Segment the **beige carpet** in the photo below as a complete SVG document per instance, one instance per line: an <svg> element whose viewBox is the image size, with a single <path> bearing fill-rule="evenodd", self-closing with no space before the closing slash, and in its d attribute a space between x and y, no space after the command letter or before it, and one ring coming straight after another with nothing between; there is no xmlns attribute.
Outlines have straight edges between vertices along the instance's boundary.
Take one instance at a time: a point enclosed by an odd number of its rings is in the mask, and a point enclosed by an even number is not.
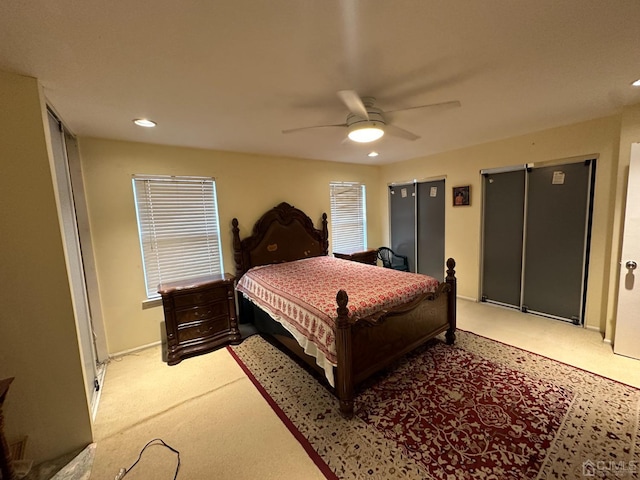
<svg viewBox="0 0 640 480"><path fill-rule="evenodd" d="M458 331L455 346L446 346L443 337L398 362L388 374L378 379L355 397L355 419L345 420L337 413L337 400L296 363L257 335L232 348L251 373L339 478L367 479L371 478L417 480L482 479L563 479L580 478L584 472L609 479L614 474L635 478L640 464L640 390L610 380L574 367L463 331Z"/></svg>
<svg viewBox="0 0 640 480"><path fill-rule="evenodd" d="M157 436L180 451L182 463L179 479L256 479L260 478L309 479L324 478L297 441L283 425L225 349L189 359L174 367L168 367L162 360L161 348L157 347L109 363L94 429L97 448L91 479L113 479L120 467L129 467L136 459L143 446ZM545 355L636 386L640 388L640 362L613 354L610 345L603 343L599 333L561 322L488 305L458 300L459 327ZM176 456L164 448L154 446L148 449L141 462L125 479L173 479Z"/></svg>
<svg viewBox="0 0 640 480"><path fill-rule="evenodd" d="M112 362L107 369L103 395L95 424L96 452L91 479L113 479L121 467L127 468L134 463L145 444L155 438L160 438L180 452L181 466L178 478L194 480L201 479L320 479L324 478L299 444L269 407L226 349L186 360L172 368L161 362L161 348L157 347ZM126 480L145 479L173 479L177 461L175 453L161 446L154 445L147 449L138 465L126 476Z"/></svg>

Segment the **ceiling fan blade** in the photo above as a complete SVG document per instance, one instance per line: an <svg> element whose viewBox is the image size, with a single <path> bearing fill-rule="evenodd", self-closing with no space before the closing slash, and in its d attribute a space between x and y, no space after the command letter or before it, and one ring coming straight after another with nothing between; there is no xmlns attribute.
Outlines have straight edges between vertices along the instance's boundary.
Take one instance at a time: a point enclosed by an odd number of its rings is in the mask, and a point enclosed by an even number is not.
<svg viewBox="0 0 640 480"><path fill-rule="evenodd" d="M292 133L304 130L311 129L319 128L336 127L347 127L347 126L346 122L342 124L338 124L322 125L303 127L284 130L282 130L282 133L285 134Z"/></svg>
<svg viewBox="0 0 640 480"><path fill-rule="evenodd" d="M337 92L339 97L347 107L351 113L352 113L368 120L369 120L369 115L366 108L359 95L355 91L351 90L342 90Z"/></svg>
<svg viewBox="0 0 640 480"><path fill-rule="evenodd" d="M384 128L385 134L389 134L389 135L401 138L412 141L419 139L421 137L413 133L391 124L387 124Z"/></svg>
<svg viewBox="0 0 640 480"><path fill-rule="evenodd" d="M450 108L461 107L461 102L456 100L454 101L450 101L430 104L411 107L393 110L388 110L383 113L393 113L403 111L419 109L424 108L438 108L436 107L445 108Z"/></svg>

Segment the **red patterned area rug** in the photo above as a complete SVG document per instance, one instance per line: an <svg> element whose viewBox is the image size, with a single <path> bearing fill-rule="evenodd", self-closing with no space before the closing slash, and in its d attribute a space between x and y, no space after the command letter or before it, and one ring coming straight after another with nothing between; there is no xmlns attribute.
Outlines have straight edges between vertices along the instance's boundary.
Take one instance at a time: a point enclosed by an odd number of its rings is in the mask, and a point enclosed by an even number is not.
<svg viewBox="0 0 640 480"><path fill-rule="evenodd" d="M528 352L459 330L456 346L448 346L440 339L434 340L363 386L356 399L356 414L353 420L344 420L337 411L337 400L319 380L282 352L256 335L229 350L328 478L361 479L412 479L416 480L509 479L637 478L640 467L640 390Z"/></svg>

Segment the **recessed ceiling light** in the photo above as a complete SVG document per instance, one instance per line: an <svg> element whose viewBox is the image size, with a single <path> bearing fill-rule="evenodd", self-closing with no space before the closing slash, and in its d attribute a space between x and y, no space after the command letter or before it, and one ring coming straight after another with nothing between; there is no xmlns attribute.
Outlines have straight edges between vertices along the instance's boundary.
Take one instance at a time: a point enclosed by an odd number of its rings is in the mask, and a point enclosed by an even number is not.
<svg viewBox="0 0 640 480"><path fill-rule="evenodd" d="M368 154L369 157L377 157L379 155L378 152L373 151Z"/></svg>
<svg viewBox="0 0 640 480"><path fill-rule="evenodd" d="M632 86L639 87L640 87L640 79L637 80L632 83Z"/></svg>
<svg viewBox="0 0 640 480"><path fill-rule="evenodd" d="M149 128L157 126L156 122L146 119L142 118L144 119L134 119L133 121L136 125Z"/></svg>

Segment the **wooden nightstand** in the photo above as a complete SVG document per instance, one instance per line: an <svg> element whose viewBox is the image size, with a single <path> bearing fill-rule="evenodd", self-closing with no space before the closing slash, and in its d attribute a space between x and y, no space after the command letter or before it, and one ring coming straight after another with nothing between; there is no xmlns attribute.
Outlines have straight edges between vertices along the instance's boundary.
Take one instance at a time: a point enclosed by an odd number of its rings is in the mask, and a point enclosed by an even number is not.
<svg viewBox="0 0 640 480"><path fill-rule="evenodd" d="M333 255L338 258L354 261L367 264L376 265L377 263L377 249L367 249L369 250L347 253L343 253L333 252Z"/></svg>
<svg viewBox="0 0 640 480"><path fill-rule="evenodd" d="M228 274L209 275L187 280L166 283L159 286L158 291L162 295L168 350L167 361L169 365L174 365L188 357L208 352L226 344L239 342L241 337L238 327L235 305L234 283L235 277Z"/></svg>

